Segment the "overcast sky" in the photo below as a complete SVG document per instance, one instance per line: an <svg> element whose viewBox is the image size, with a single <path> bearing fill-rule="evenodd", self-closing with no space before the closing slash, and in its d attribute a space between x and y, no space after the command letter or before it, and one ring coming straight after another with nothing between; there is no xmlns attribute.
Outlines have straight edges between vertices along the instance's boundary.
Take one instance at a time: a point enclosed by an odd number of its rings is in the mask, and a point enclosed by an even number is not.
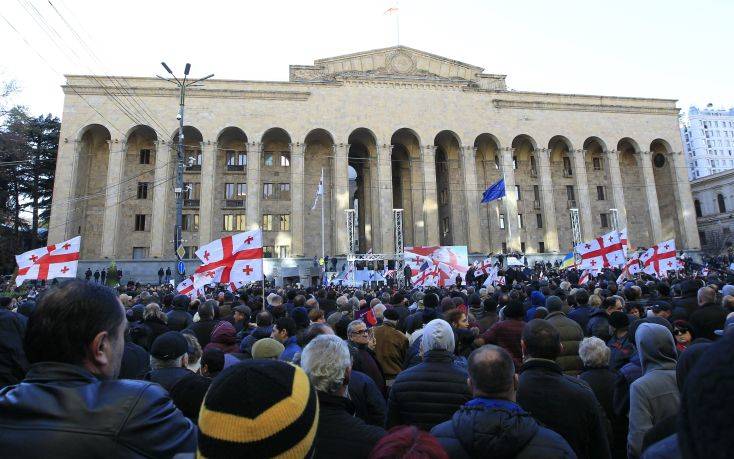
<svg viewBox="0 0 734 459"><path fill-rule="evenodd" d="M559 0L471 1L466 0L316 1L128 0L124 1L82 0L3 0L0 15L0 40L3 58L0 64L0 80L15 79L21 89L11 102L28 106L34 113L47 112L62 114L64 73L152 76L162 72L159 62L163 59L179 73L186 61L191 62L194 76L215 73L217 78L259 80L288 80L288 64L310 64L315 59L396 45L396 17L383 14L387 8L398 6L401 44L485 68L485 72L507 74L509 88L530 91L670 98L679 99L678 107L711 103L718 107L734 107L734 55L731 29L734 24L734 0L673 1L641 0L594 1Z"/></svg>

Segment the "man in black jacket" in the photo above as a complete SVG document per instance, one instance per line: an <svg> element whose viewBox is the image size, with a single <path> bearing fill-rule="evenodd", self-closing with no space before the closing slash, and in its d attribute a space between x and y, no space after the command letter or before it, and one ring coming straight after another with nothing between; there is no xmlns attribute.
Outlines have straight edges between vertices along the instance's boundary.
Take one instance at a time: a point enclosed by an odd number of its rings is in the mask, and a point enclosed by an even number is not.
<svg viewBox="0 0 734 459"><path fill-rule="evenodd" d="M601 407L590 387L580 379L564 375L556 361L561 349L559 333L551 324L542 319L535 319L527 323L522 334L521 345L525 361L520 370L519 386L517 394L517 403L544 425L561 435L571 446L579 458L610 458L610 452L607 435L604 425L604 415Z"/></svg>
<svg viewBox="0 0 734 459"><path fill-rule="evenodd" d="M423 351L423 362L400 373L394 381L389 394L386 421L386 428L404 424L414 425L427 431L439 423L449 420L454 412L472 397L466 384L467 376L466 370L455 363L454 346L454 335L450 325L442 319L434 319L424 327L421 344Z"/></svg>
<svg viewBox="0 0 734 459"><path fill-rule="evenodd" d="M25 350L32 365L23 383L0 390L0 450L4 457L54 457L58 458L97 457L171 457L179 453L193 453L196 447L196 432L192 423L177 410L162 388L149 382L117 380L124 348L125 312L113 290L101 285L72 280L54 288L43 295L29 321L25 339Z"/></svg>
<svg viewBox="0 0 734 459"><path fill-rule="evenodd" d="M23 340L25 333L26 325L26 321L25 317L19 314L8 310L4 307L0 307L0 388L20 382L24 378L25 374L28 369L28 362L23 347Z"/></svg>
<svg viewBox="0 0 734 459"><path fill-rule="evenodd" d="M476 457L510 457L523 459L546 458L574 458L575 454L567 442L558 434L540 425L515 402L518 381L512 358L503 348L492 345L486 345L473 351L469 358L469 386L474 398L465 404L453 415L452 419L434 427L431 432L438 440L452 459Z"/></svg>
<svg viewBox="0 0 734 459"><path fill-rule="evenodd" d="M318 428L316 432L314 458L334 458L339 457L366 458L376 442L386 434L385 430L380 427L369 425L355 415L354 406L346 396L351 372L351 355L345 342L337 336L324 334L316 337L304 348L301 357L301 366L308 376L313 387L317 390L319 405Z"/></svg>
<svg viewBox="0 0 734 459"><path fill-rule="evenodd" d="M726 318L727 313L721 305L716 302L716 293L711 287L704 287L699 290L697 295L699 307L690 316L689 321L693 329L695 338L705 338L712 341L719 337L715 334L715 330L723 328Z"/></svg>
<svg viewBox="0 0 734 459"><path fill-rule="evenodd" d="M193 319L188 312L190 302L190 298L186 295L179 295L174 296L172 303L173 309L167 313L167 324L169 329L175 331L180 331L190 327L193 323Z"/></svg>
<svg viewBox="0 0 734 459"><path fill-rule="evenodd" d="M198 306L199 321L192 324L189 328L195 335L202 349L210 342L212 333L220 321L214 319L214 306L218 304L216 300L208 300Z"/></svg>

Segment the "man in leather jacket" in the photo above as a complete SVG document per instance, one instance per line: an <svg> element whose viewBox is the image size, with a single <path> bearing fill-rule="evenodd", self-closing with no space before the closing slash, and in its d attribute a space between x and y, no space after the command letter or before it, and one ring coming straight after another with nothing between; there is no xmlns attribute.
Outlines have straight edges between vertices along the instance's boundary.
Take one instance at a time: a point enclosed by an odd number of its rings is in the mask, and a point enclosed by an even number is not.
<svg viewBox="0 0 734 459"><path fill-rule="evenodd" d="M125 315L123 307L113 290L102 285L73 280L46 291L29 320L25 340L25 349L31 366L23 382L0 391L0 449L3 457L170 457L180 453L193 453L196 448L196 429L173 404L164 389L154 383L128 380L117 380L124 347Z"/></svg>

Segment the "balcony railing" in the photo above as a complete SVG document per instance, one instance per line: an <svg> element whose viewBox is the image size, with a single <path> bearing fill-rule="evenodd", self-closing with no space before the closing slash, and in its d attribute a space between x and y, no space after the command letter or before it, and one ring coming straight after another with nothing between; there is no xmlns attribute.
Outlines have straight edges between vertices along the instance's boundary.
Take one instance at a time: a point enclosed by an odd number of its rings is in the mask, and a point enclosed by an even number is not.
<svg viewBox="0 0 734 459"><path fill-rule="evenodd" d="M200 199L184 199L183 204L184 207L199 207L200 203Z"/></svg>
<svg viewBox="0 0 734 459"><path fill-rule="evenodd" d="M201 165L197 164L193 164L195 165L189 165L185 167L185 171L188 172L200 172L201 170Z"/></svg>
<svg viewBox="0 0 734 459"><path fill-rule="evenodd" d="M229 164L226 166L226 170L230 172L236 172L240 171L240 172L245 170L245 166L243 165L229 165Z"/></svg>
<svg viewBox="0 0 734 459"><path fill-rule="evenodd" d="M245 206L245 200L231 199L226 199L225 201L225 205L223 206L230 208L240 208Z"/></svg>

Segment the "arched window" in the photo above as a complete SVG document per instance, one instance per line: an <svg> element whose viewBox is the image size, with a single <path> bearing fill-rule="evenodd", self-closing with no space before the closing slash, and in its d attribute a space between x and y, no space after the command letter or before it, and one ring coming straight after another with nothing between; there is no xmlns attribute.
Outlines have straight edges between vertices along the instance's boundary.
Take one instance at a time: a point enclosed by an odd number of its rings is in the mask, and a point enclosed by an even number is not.
<svg viewBox="0 0 734 459"><path fill-rule="evenodd" d="M724 198L722 194L718 194L717 197L719 212L722 213L726 212L726 206Z"/></svg>
<svg viewBox="0 0 734 459"><path fill-rule="evenodd" d="M696 215L698 218L702 217L702 214L700 202L699 200L694 200L694 204Z"/></svg>

